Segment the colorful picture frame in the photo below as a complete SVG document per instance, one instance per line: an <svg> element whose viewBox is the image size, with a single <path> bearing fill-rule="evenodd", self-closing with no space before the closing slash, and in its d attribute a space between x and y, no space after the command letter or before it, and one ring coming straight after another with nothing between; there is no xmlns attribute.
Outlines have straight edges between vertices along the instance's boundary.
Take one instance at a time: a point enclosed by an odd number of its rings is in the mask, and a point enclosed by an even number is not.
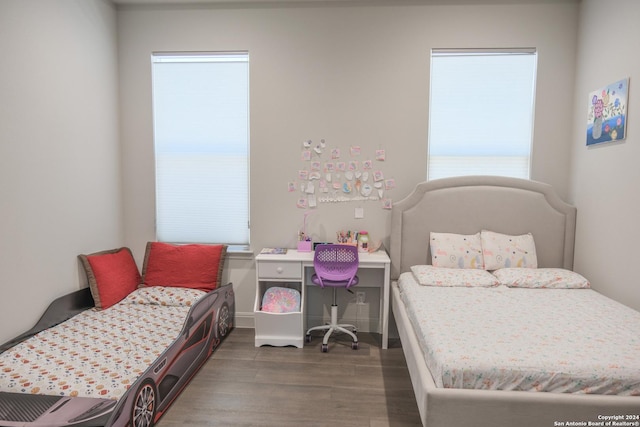
<svg viewBox="0 0 640 427"><path fill-rule="evenodd" d="M627 110L629 78L625 78L594 91L589 94L588 103L586 146L589 146L601 143L622 140L626 139Z"/></svg>

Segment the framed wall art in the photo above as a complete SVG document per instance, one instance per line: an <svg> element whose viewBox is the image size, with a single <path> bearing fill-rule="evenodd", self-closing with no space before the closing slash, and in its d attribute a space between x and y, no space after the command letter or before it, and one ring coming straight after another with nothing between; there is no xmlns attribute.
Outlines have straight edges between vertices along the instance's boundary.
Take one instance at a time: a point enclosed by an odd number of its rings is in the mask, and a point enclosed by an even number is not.
<svg viewBox="0 0 640 427"><path fill-rule="evenodd" d="M629 77L610 84L589 94L588 105L586 145L588 146L601 143L622 140L626 138L627 105L628 97Z"/></svg>

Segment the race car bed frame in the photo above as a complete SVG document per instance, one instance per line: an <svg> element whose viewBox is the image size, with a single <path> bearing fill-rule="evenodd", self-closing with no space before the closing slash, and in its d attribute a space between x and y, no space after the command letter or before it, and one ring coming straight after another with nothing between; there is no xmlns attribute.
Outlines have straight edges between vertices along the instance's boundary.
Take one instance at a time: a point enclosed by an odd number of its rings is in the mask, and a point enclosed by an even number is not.
<svg viewBox="0 0 640 427"><path fill-rule="evenodd" d="M113 399L20 393L0 391L0 425L8 427L22 426L41 427L71 426L78 427L98 426L121 427L129 426L142 427L153 426L232 329L235 310L234 290L231 283L206 293L190 307L180 334L137 378L118 400ZM0 346L0 355L41 332L94 307L94 302L89 288L84 288L54 300L33 328Z"/></svg>

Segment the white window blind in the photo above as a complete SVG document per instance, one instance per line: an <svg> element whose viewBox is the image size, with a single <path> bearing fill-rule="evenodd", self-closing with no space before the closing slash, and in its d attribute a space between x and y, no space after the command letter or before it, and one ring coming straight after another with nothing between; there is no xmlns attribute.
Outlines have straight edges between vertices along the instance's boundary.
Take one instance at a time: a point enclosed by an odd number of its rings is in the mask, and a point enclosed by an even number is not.
<svg viewBox="0 0 640 427"><path fill-rule="evenodd" d="M159 241L179 243L223 243L231 245L249 245L249 59L247 53L201 53L185 54L153 53L152 59L154 135L156 174L156 236Z"/></svg>
<svg viewBox="0 0 640 427"><path fill-rule="evenodd" d="M431 55L430 107L427 176L428 180L461 175L498 175L530 179L530 157L532 140L536 69L536 49L433 49Z"/></svg>

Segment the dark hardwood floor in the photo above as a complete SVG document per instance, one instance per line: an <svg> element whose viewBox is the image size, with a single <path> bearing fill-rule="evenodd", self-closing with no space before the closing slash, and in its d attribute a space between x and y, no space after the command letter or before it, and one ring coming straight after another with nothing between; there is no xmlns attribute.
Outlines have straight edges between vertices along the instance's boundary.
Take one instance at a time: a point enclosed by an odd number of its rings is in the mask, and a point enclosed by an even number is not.
<svg viewBox="0 0 640 427"><path fill-rule="evenodd" d="M403 353L399 341L390 339L389 350L381 350L378 335L359 333L360 348L353 351L346 335L330 339L328 353L320 352L321 336L316 337L302 349L291 347L254 347L254 330L235 328L158 423L158 427L207 426L346 426L392 427L421 426L420 419Z"/></svg>

